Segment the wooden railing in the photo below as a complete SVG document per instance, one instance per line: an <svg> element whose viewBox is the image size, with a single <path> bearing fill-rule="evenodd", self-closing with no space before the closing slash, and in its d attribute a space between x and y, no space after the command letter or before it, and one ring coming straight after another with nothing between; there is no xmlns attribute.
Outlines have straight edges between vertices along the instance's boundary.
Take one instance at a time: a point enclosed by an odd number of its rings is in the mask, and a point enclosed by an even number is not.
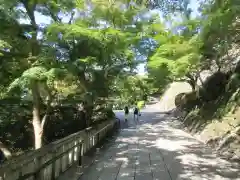
<svg viewBox="0 0 240 180"><path fill-rule="evenodd" d="M0 180L53 180L60 176L64 172L69 168L74 165L81 166L84 155L86 153L97 145L101 141L105 138L107 134L111 132L116 130L119 126L119 121L110 120L103 123L68 136L64 138L54 142L37 150L34 150L13 159L4 164L0 168Z"/></svg>

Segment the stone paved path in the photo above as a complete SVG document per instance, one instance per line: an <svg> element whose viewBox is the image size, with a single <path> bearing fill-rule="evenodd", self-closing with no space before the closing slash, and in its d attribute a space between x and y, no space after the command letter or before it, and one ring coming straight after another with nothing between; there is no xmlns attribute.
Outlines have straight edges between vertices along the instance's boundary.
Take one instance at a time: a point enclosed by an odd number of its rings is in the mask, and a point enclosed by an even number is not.
<svg viewBox="0 0 240 180"><path fill-rule="evenodd" d="M139 122L136 123L131 119L125 129L122 129L118 137L105 149L91 166L84 173L79 180L225 180L229 179L234 180L240 179L240 168L239 164L235 164L219 158L211 152L211 149L209 149L188 134L179 129L173 128L170 121L163 114L146 110L142 115Z"/></svg>

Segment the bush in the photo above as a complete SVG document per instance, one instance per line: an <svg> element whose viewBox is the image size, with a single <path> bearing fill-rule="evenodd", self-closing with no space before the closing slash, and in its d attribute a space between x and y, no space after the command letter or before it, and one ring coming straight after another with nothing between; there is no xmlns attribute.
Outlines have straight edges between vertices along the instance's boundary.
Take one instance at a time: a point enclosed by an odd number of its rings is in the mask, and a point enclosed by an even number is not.
<svg viewBox="0 0 240 180"><path fill-rule="evenodd" d="M28 101L22 101L18 99L13 100L11 99L0 100L0 140L5 144L12 149L13 152L18 152L27 150L33 148L34 140L34 134L32 124L31 122L32 118L32 102ZM54 107L45 125L43 142L46 144L86 128L86 122L85 113L79 110L73 105L65 105L63 106L58 106ZM111 108L103 108L95 111L94 114L97 114L95 123L114 117L114 114ZM44 105L41 106L42 110L44 110ZM102 116L98 116L100 112Z"/></svg>
<svg viewBox="0 0 240 180"><path fill-rule="evenodd" d="M0 140L9 147L13 150L18 151L23 149L23 150L27 149L33 145L33 130L32 125L30 122L31 118L32 120L31 104L28 102L23 104L19 99L11 99L13 98L9 99L0 100Z"/></svg>
<svg viewBox="0 0 240 180"><path fill-rule="evenodd" d="M93 124L95 124L99 122L99 121L103 121L108 119L112 119L116 116L115 115L113 111L112 108L108 107L106 107L103 105L99 105L95 110L94 108L93 117Z"/></svg>

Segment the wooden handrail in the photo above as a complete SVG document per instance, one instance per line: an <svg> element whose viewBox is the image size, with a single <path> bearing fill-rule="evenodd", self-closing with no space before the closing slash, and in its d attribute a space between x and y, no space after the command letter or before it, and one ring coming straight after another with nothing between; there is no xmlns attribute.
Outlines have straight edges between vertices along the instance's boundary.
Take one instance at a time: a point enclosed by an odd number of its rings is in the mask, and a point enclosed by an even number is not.
<svg viewBox="0 0 240 180"><path fill-rule="evenodd" d="M82 161L82 157L88 150L92 148L104 138L108 132L113 130L117 121L109 120L97 125L70 135L64 138L51 143L44 147L37 150L33 150L29 152L18 157L12 159L0 167L0 179L7 180L23 180L31 178L35 180L40 180L49 179L53 180L60 176L61 173L65 171L71 166L75 164L81 165Z"/></svg>
<svg viewBox="0 0 240 180"><path fill-rule="evenodd" d="M47 166L56 162L56 160L60 159L62 157L67 153L76 147L80 145L82 145L83 141L82 140L80 144L79 142L76 146L75 144L72 148L70 148L66 151L57 156L43 164L43 165L33 172L29 173L26 174L18 178L18 180L24 180L36 175L38 173L43 169L47 167ZM80 149L80 153L81 151L83 149ZM78 164L81 165L83 164Z"/></svg>

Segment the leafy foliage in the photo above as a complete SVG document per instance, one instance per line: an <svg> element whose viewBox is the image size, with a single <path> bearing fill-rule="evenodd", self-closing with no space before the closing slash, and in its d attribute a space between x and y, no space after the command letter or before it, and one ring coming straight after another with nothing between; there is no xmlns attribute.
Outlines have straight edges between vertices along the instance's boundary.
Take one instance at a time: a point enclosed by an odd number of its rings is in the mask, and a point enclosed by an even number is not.
<svg viewBox="0 0 240 180"><path fill-rule="evenodd" d="M54 136L52 139L61 137L54 132L49 132L53 127L60 128L67 127L54 125L54 119L51 114L57 112L57 114L66 113L62 108L58 111L58 106L62 106L67 103L72 105L79 113L83 114L80 119L82 124L89 126L97 121L95 116L102 120L113 117L110 108L104 104L110 103L109 99L115 96L115 92L113 90L117 80L123 82L121 78L125 75L132 72L138 63L135 58L137 50L142 39L141 32L148 20L138 21L139 15L147 9L143 6L132 4L130 1L118 0L114 2L106 1L92 1L88 3L82 0L67 0L51 1L42 0L38 1L26 0L11 0L9 1L1 1L0 10L0 17L1 21L0 30L0 47L1 71L0 76L2 83L0 88L1 94L1 98L7 98L12 96L22 102L29 101L28 107L28 113L23 115L33 126L32 130L35 136L35 148L40 148L44 139ZM133 90L127 89L128 93L133 92L138 89L137 95L133 95L132 99L141 98L147 94L146 86L140 79L136 80L127 76L129 83L137 87ZM47 20L42 25L39 21L39 16L43 17ZM127 98L126 94L122 96L122 90L117 96L123 98ZM73 125L71 121L67 122L69 127ZM140 92L142 87L145 92ZM2 117L3 121L7 116ZM97 111L101 111L100 115Z"/></svg>
<svg viewBox="0 0 240 180"><path fill-rule="evenodd" d="M111 115L108 104L117 103L124 104L134 104L138 102L147 100L147 95L158 89L158 91L162 91L168 83L174 80L183 80L188 82L195 91L200 71L210 68L213 62L217 64L220 71L223 66L223 55L227 54L234 43L238 45L239 33L239 2L235 0L222 1L206 0L201 7L202 16L193 18L189 6L190 1L186 0L141 1L119 0L114 1L96 0L87 3L82 0L40 0L36 1L30 0L12 0L6 1L0 0L0 78L1 82L0 89L0 99L11 97L17 98L21 102L30 101L28 119L32 113L30 123L32 123L35 136L35 147L38 148L42 146L41 140L51 135L50 131L51 115L59 105L70 104L79 112L83 112L82 123L90 126L102 112L106 112L102 117L106 118L106 114ZM133 73L137 65L146 60L147 64L148 77L140 77ZM164 19L150 12L151 8L161 8ZM177 23L173 20L175 15L179 16ZM173 26L166 27L171 19ZM43 23L39 22L42 18L47 21ZM39 140L37 134L43 135ZM60 108L59 113L65 110Z"/></svg>
<svg viewBox="0 0 240 180"><path fill-rule="evenodd" d="M115 92L114 97L115 95L118 99L117 103L120 104L136 105L137 102L140 101L144 100L145 102L147 99L147 97L150 92L150 88L146 78L141 76L127 76L129 77L125 77L124 80L117 79L113 91Z"/></svg>

